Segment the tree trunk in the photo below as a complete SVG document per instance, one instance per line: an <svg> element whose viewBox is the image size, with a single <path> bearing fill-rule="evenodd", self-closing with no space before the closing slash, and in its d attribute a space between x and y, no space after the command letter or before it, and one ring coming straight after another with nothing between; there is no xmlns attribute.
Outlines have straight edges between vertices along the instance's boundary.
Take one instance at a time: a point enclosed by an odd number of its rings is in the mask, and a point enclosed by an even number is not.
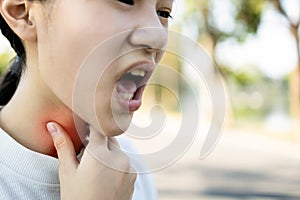
<svg viewBox="0 0 300 200"><path fill-rule="evenodd" d="M293 35L296 42L297 56L297 67L295 71L295 73L291 78L291 82L290 86L291 92L291 111L293 116L298 120L300 120L300 40L298 32L299 26L300 24L296 25L291 25L291 28L290 28L292 35Z"/></svg>

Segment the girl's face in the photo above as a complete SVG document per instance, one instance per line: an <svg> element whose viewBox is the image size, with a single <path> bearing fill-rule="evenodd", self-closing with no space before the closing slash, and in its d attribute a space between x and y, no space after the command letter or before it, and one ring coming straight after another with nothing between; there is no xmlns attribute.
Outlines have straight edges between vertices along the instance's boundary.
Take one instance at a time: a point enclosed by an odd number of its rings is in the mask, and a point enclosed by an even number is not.
<svg viewBox="0 0 300 200"><path fill-rule="evenodd" d="M167 34L168 18L172 8L172 0L57 0L35 5L38 9L34 10L40 17L35 20L37 33L38 70L42 81L46 84L49 89L48 94L53 94L50 99L54 101L59 100L85 121L95 127L104 134L108 136L118 135L125 131L129 125L133 112L140 107L143 89L142 85L147 82L155 67L160 60L167 42ZM91 50L102 43L94 52L96 56L88 56ZM81 66L86 59L92 64ZM83 68L90 69L86 74Z"/></svg>

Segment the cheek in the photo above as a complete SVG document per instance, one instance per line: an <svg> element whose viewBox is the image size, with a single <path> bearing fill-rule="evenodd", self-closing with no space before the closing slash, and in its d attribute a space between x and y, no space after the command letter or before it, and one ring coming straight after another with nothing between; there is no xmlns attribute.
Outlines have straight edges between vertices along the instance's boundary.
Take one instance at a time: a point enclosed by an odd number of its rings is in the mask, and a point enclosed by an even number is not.
<svg viewBox="0 0 300 200"><path fill-rule="evenodd" d="M120 113L120 109L116 100L115 95L116 97L115 84L116 84L112 75L111 70L107 70L103 77L97 84L97 87L93 96L93 113L88 116L97 116L90 120L91 124L104 134L108 136L114 136L122 134L123 132L127 130L130 124L132 115L124 112Z"/></svg>
<svg viewBox="0 0 300 200"><path fill-rule="evenodd" d="M111 74L106 76L104 83L98 83L99 77L94 76L106 66L99 64L109 57L115 58L118 54L117 50L121 48L122 43L118 41L104 50L104 53L97 54L103 57L97 59L101 60L94 70L97 72L91 75L87 74L79 74L81 78L78 80L78 73L82 66L81 65L86 59L93 48L113 35L121 32L125 29L124 24L119 24L109 25L108 21L119 21L109 13L100 11L94 12L95 9L90 8L88 13L84 6L79 8L71 5L72 9L60 8L53 11L52 15L56 17L50 19L50 21L46 28L40 28L38 34L38 48L40 73L42 78L58 99L70 108L79 116L88 123L96 126L101 121L106 130L110 129L113 131L104 131L114 133L121 132L113 122L111 107L111 96L114 86L113 78ZM96 105L93 104L94 98L93 91L88 90L94 87L95 83L100 85L97 91ZM74 86L75 82L79 87L79 93L74 94Z"/></svg>
<svg viewBox="0 0 300 200"><path fill-rule="evenodd" d="M113 122L112 105L112 98L114 87L114 82L110 74L105 73L102 77L97 84L97 87L93 95L93 112L95 117L96 115L96 118L92 119L91 120L94 126L95 127L99 127L99 130L103 133L107 134L109 136L113 135L116 131L119 132L115 126Z"/></svg>
<svg viewBox="0 0 300 200"><path fill-rule="evenodd" d="M51 26L51 28L45 31L39 33L39 62L40 72L43 79L49 87L57 96L61 100L70 107L71 106L72 94L75 81L81 65L95 45L104 38L106 33L99 33L96 26L93 30L84 31L76 24L68 23L67 25L61 22L55 23L55 27Z"/></svg>

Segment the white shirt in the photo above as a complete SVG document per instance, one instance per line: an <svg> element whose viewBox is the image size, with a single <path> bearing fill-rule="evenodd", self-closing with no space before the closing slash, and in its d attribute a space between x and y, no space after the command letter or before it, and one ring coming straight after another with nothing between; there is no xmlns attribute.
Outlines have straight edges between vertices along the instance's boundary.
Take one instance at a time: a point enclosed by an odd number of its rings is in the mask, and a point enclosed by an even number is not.
<svg viewBox="0 0 300 200"><path fill-rule="evenodd" d="M0 199L3 200L9 199L20 200L56 200L60 199L60 187L58 173L58 159L33 151L21 145L12 138L4 131L0 127ZM133 196L133 200L151 200L157 199L156 193L151 175L147 174L142 175L138 174L135 184L135 190ZM131 152L133 149L127 140L119 139L120 144L123 149L130 148Z"/></svg>

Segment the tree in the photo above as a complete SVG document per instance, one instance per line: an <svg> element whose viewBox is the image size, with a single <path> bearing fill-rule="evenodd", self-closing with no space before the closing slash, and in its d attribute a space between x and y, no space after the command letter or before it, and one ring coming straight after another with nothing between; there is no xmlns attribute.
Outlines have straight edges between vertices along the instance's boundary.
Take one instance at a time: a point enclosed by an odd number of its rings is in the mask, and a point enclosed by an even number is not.
<svg viewBox="0 0 300 200"><path fill-rule="evenodd" d="M258 29L263 11L263 5L265 0L227 0L234 7L231 12L232 21L235 23L235 27L231 28L231 30L226 30L222 27L219 26L217 17L214 13L215 7L219 2L216 0L187 0L187 11L186 20L194 20L196 25L198 26L198 34L199 38L204 37L208 37L212 42L212 51L218 43L228 38L236 38L238 41L243 42L249 34L254 34ZM211 52L214 54L214 51Z"/></svg>
<svg viewBox="0 0 300 200"><path fill-rule="evenodd" d="M285 0L226 0L232 8L230 12L231 19L234 24L234 27L230 29L225 29L218 24L218 20L214 13L217 6L222 1L214 0L186 0L187 6L187 10L186 21L195 20L194 26L195 24L198 28L198 39L204 38L205 40L209 39L211 42L210 52L215 59L214 50L218 43L228 38L234 38L241 42L245 40L249 34L255 34L259 28L264 11L271 8L275 10L286 19L289 25L289 29L295 40L295 46L297 46L298 64L297 62L298 73L297 78L300 79L300 43L299 39L300 29L300 13L298 14L298 18L294 19L288 11L287 5L292 2ZM294 92L298 92L297 110L300 110L300 89L299 85L300 81L295 84L299 89ZM300 0L298 5L300 8Z"/></svg>
<svg viewBox="0 0 300 200"><path fill-rule="evenodd" d="M280 0L267 0L272 3L279 13L287 20L289 28L291 33L294 38L297 54L297 66L294 77L293 75L290 86L291 94L291 110L298 119L300 118L300 40L299 36L300 32L300 12L298 15L295 20L288 11L287 8L286 3L287 5L288 1ZM297 5L300 11L300 5L299 1Z"/></svg>

